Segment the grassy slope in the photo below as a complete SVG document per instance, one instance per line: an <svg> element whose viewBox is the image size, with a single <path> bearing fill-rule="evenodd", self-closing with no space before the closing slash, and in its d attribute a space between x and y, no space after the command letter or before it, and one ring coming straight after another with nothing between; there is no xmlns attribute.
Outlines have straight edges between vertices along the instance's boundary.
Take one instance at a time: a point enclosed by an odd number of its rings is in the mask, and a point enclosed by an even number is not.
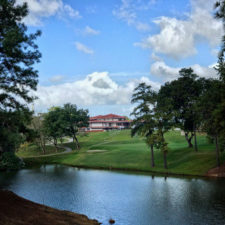
<svg viewBox="0 0 225 225"><path fill-rule="evenodd" d="M79 152L67 153L67 154L34 158L26 158L25 160L28 164L41 163L59 163L68 165L89 167L98 168L111 168L162 172L166 172L180 174L199 175L203 175L211 168L216 167L215 152L213 144L208 144L205 136L198 135L199 152L197 153L192 149L186 148L187 144L184 137L180 136L180 132L172 131L167 134L166 138L169 143L168 164L169 169L167 170L163 169L163 159L162 154L159 150L155 150L155 159L156 167L151 169L150 162L150 151L142 138L138 137L131 138L129 129L122 131L115 131L99 133L92 133L85 137L81 137L80 141L82 148ZM106 150L102 152L91 152L91 150ZM221 159L225 160L225 154L222 154ZM65 145L73 147L71 143Z"/></svg>
<svg viewBox="0 0 225 225"><path fill-rule="evenodd" d="M43 153L42 151L37 145L33 144L25 144L21 146L19 150L16 154L20 157L39 156L43 155ZM53 146L46 146L46 154L49 154L56 153L56 151L55 147ZM58 150L57 148L57 152L61 152L65 151L64 149L60 148Z"/></svg>

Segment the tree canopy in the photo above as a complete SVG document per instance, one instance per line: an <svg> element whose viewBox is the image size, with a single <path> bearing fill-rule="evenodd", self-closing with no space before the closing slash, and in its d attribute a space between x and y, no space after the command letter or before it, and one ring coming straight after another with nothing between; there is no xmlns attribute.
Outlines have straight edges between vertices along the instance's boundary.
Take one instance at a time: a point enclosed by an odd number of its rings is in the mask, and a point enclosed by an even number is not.
<svg viewBox="0 0 225 225"><path fill-rule="evenodd" d="M65 136L71 137L72 138L76 148L80 150L80 146L78 141L77 134L81 128L89 126L88 125L89 118L88 114L88 110L80 109L76 108L78 106L68 103L61 107L54 107L49 110L49 112L44 115L43 126L44 134L50 139L48 140L53 140L53 143L56 147L57 149L58 139L59 139Z"/></svg>
<svg viewBox="0 0 225 225"><path fill-rule="evenodd" d="M15 0L0 0L0 153L8 151L15 151L23 140L30 137L30 129L27 128L31 118L31 113L28 108L27 104L33 101L35 97L32 95L31 91L36 89L38 81L38 71L33 68L34 64L39 62L41 55L35 42L35 39L41 34L40 30L35 33L29 33L26 26L23 22L23 20L28 14L27 4L18 5Z"/></svg>
<svg viewBox="0 0 225 225"><path fill-rule="evenodd" d="M30 90L35 90L38 82L38 71L33 68L33 65L39 61L41 56L37 46L34 41L40 34L40 30L33 34L28 34L26 25L22 21L28 14L27 4L20 5L16 5L15 0L1 0L0 3L0 91L0 110L15 109L23 106L22 101L29 103L33 101L34 97L29 94Z"/></svg>

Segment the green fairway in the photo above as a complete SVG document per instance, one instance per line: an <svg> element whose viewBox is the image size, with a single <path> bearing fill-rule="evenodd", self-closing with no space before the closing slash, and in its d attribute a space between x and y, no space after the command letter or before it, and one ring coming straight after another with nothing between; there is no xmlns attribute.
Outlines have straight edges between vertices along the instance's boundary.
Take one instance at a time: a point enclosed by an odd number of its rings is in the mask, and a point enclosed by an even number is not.
<svg viewBox="0 0 225 225"><path fill-rule="evenodd" d="M86 136L80 137L79 139L81 146L81 150L59 155L44 156L36 157L27 157L24 155L19 153L19 155L24 157L25 162L29 165L44 163L56 163L68 165L95 168L117 169L121 169L145 171L151 171L167 173L197 175L203 175L210 169L216 166L215 148L213 144L209 144L205 136L199 134L197 138L199 150L197 153L193 149L187 148L187 144L184 136L181 136L179 131L171 131L166 134L166 139L169 143L168 164L169 169L165 170L163 167L163 156L160 150L155 149L155 167L151 169L150 162L150 151L144 140L142 138L138 137L131 138L130 134L130 130L124 130L122 131L115 131L96 133L90 133ZM73 143L63 144L74 149ZM221 156L221 160L225 160L225 155L224 152Z"/></svg>

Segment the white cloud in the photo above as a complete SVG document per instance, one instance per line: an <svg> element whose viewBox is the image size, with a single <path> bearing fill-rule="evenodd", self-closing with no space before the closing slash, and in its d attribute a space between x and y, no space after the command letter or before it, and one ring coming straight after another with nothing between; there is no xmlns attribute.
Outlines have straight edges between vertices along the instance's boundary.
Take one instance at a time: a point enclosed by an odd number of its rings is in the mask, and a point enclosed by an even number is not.
<svg viewBox="0 0 225 225"><path fill-rule="evenodd" d="M216 57L218 56L220 50L217 48L213 48L215 49L211 49L211 54Z"/></svg>
<svg viewBox="0 0 225 225"><path fill-rule="evenodd" d="M42 25L42 18L46 18L51 16L60 15L67 15L72 18L79 18L81 17L79 13L79 11L73 9L70 5L66 4L64 4L62 0L16 0L17 4L21 4L25 2L28 4L29 13L27 17L23 20L27 25L34 26L38 26Z"/></svg>
<svg viewBox="0 0 225 225"><path fill-rule="evenodd" d="M178 78L178 73L180 69L181 68L175 68L167 66L163 61L158 61L156 62L151 65L150 72L153 76L154 75L161 77L165 80L172 80L176 78L177 76Z"/></svg>
<svg viewBox="0 0 225 225"><path fill-rule="evenodd" d="M122 4L114 10L113 11L113 15L122 20L126 22L128 25L133 26L138 30L141 31L148 31L150 30L150 26L147 23L141 22L138 20L137 11L139 11L148 10L153 3L154 5L154 1L148 1L148 2L140 0L139 1L131 0L121 0Z"/></svg>
<svg viewBox="0 0 225 225"><path fill-rule="evenodd" d="M150 26L146 23L140 22L136 22L135 25L136 29L140 31L149 31L150 30Z"/></svg>
<svg viewBox="0 0 225 225"><path fill-rule="evenodd" d="M157 55L153 52L151 55L151 59L154 61L162 61L162 59Z"/></svg>
<svg viewBox="0 0 225 225"><path fill-rule="evenodd" d="M159 89L160 84L155 82L150 81L147 77L143 77L139 79L134 79L130 81L124 85L119 85L111 79L108 72L94 72L94 73L87 75L85 79L73 82L56 85L46 86L39 86L36 94L39 98L35 103L35 107L37 111L40 111L51 107L52 106L62 105L68 102L82 106L110 105L123 105L130 104L130 101L133 90L140 82L145 82L150 85L155 89Z"/></svg>
<svg viewBox="0 0 225 225"><path fill-rule="evenodd" d="M94 51L83 44L79 42L75 42L75 46L77 50L84 52L86 54L93 54L94 52Z"/></svg>
<svg viewBox="0 0 225 225"><path fill-rule="evenodd" d="M94 29L88 26L86 26L84 30L84 34L91 35L97 35L101 32L99 31Z"/></svg>
<svg viewBox="0 0 225 225"><path fill-rule="evenodd" d="M185 20L179 20L175 18L167 17L161 17L153 22L160 27L160 33L155 35L150 36L145 39L140 43L136 43L135 46L140 46L144 48L152 48L155 52L162 53L175 59L191 56L197 52L195 45L198 41L207 40L212 47L216 46L220 43L223 32L223 28L222 23L214 18L212 13L213 5L214 1L210 0L192 0L192 10L187 19Z"/></svg>
<svg viewBox="0 0 225 225"><path fill-rule="evenodd" d="M54 76L49 79L52 83L56 83L61 82L64 78L64 76L60 75L56 75Z"/></svg>
<svg viewBox="0 0 225 225"><path fill-rule="evenodd" d="M159 77L163 78L164 81L170 81L177 78L179 75L179 69L180 71L181 67L171 67L165 64L165 62L161 61L157 61L151 65L150 73L153 75L159 76ZM191 67L198 76L208 78L216 78L217 76L216 70L213 67L216 65L214 64L207 67L203 67L198 64L195 64L188 67Z"/></svg>
<svg viewBox="0 0 225 225"><path fill-rule="evenodd" d="M86 12L89 14L96 14L97 10L97 6L95 5L90 5L86 7Z"/></svg>
<svg viewBox="0 0 225 225"><path fill-rule="evenodd" d="M66 4L65 4L63 8L64 12L70 16L68 17L75 18L81 18L81 16L78 10L74 10L70 5Z"/></svg>

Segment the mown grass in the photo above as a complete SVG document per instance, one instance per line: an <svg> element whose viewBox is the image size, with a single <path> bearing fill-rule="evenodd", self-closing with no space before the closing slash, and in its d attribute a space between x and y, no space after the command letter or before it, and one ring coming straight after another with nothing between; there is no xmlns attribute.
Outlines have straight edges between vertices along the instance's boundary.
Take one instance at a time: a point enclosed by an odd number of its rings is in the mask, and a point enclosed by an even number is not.
<svg viewBox="0 0 225 225"><path fill-rule="evenodd" d="M95 168L117 169L121 169L141 171L147 171L167 173L190 175L203 175L210 169L216 166L215 149L214 145L208 143L207 138L203 135L198 134L197 138L199 150L197 153L193 149L187 148L187 144L185 138L181 136L179 131L171 131L166 134L166 139L169 143L168 162L168 170L163 169L163 162L162 151L155 149L155 167L151 169L150 162L150 151L143 138L139 137L131 138L129 130L124 130L122 131L114 131L98 133L91 133L87 136L81 137L79 138L82 149L79 152L75 150L71 153L51 156L31 157L24 159L28 166L29 165L47 163L56 163L75 166ZM67 143L66 146L73 148L75 147L72 143ZM221 160L225 161L225 154L221 153ZM95 152L95 150L103 150L100 152Z"/></svg>

